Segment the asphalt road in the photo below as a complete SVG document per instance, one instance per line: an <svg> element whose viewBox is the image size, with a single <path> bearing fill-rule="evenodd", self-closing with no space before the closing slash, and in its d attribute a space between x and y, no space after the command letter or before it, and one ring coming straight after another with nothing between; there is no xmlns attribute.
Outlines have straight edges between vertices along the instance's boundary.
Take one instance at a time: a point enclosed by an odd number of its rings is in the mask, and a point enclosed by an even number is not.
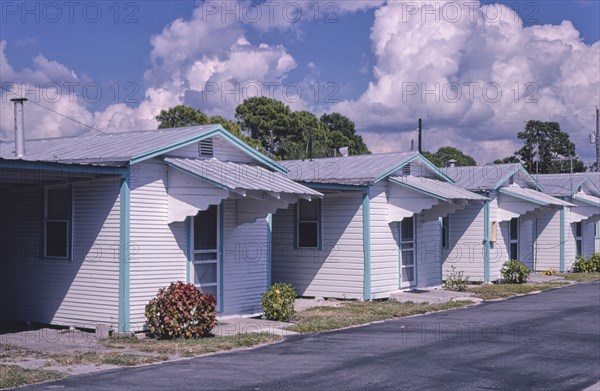
<svg viewBox="0 0 600 391"><path fill-rule="evenodd" d="M580 390L600 381L600 282L592 282L499 302L487 303L473 307L416 317L400 319L326 334L295 337L274 345L254 349L150 366L72 377L62 381L29 387L33 390L222 390L382 390L401 389L424 390L470 390L491 389L514 390Z"/></svg>

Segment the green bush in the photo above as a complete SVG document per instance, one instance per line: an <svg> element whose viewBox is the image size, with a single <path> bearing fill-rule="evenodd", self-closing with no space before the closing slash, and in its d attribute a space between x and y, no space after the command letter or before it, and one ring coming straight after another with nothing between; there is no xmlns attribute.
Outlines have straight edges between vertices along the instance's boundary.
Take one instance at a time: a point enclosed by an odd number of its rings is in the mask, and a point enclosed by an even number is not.
<svg viewBox="0 0 600 391"><path fill-rule="evenodd" d="M456 271L454 265L451 265L452 270L447 278L444 282L443 287L445 290L458 291L464 291L467 286L469 281L469 277L464 277L464 271Z"/></svg>
<svg viewBox="0 0 600 391"><path fill-rule="evenodd" d="M209 294L205 295L201 294L193 284L186 284L181 281L169 285L168 287L159 289L157 296L149 301L145 308L145 315L147 319L149 332L160 338L199 338L207 335L216 324L215 297Z"/></svg>
<svg viewBox="0 0 600 391"><path fill-rule="evenodd" d="M530 274L528 267L521 262L517 260L509 260L503 264L500 273L507 283L520 284L527 282L527 280Z"/></svg>
<svg viewBox="0 0 600 391"><path fill-rule="evenodd" d="M594 253L590 258L586 258L582 256L578 256L575 261L573 265L573 272L582 273L587 273L600 272L600 253Z"/></svg>
<svg viewBox="0 0 600 391"><path fill-rule="evenodd" d="M294 306L296 295L294 288L290 284L282 283L277 283L272 285L268 291L262 294L261 306L262 306L264 313L264 317L269 320L282 321L287 321L294 315Z"/></svg>

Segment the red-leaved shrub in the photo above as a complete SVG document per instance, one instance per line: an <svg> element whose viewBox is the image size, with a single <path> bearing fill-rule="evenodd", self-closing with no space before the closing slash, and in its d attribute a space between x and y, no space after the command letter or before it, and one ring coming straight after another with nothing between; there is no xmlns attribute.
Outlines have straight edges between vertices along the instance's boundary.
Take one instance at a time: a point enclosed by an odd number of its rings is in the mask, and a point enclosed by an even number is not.
<svg viewBox="0 0 600 391"><path fill-rule="evenodd" d="M145 315L147 319L149 332L160 338L199 338L207 335L216 324L215 297L209 294L204 295L199 292L194 285L179 281L168 286L169 287L159 289L157 296L149 301L145 308Z"/></svg>

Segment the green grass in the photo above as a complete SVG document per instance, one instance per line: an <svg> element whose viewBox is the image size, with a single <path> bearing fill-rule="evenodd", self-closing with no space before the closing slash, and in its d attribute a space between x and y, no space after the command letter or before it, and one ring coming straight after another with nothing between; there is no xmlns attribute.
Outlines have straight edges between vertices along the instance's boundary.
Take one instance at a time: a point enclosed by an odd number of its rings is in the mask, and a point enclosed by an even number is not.
<svg viewBox="0 0 600 391"><path fill-rule="evenodd" d="M124 354L113 352L104 353L90 352L76 352L71 354L53 354L48 356L49 361L45 366L54 366L97 365L135 366L137 365L148 364L168 360L168 357L164 356L155 356L131 354Z"/></svg>
<svg viewBox="0 0 600 391"><path fill-rule="evenodd" d="M557 273L557 275L562 277L566 280L574 281L579 282L586 282L600 280L600 273L596 272L592 273Z"/></svg>
<svg viewBox="0 0 600 391"><path fill-rule="evenodd" d="M486 284L467 287L467 291L475 294L475 296L485 300L492 300L503 299L519 295L526 294L537 291L541 291L561 287L567 285L567 283L547 283L543 284Z"/></svg>
<svg viewBox="0 0 600 391"><path fill-rule="evenodd" d="M293 320L296 324L287 328L288 330L301 333L306 333L321 332L383 320L463 307L473 303L469 301L456 301L440 304L413 303L413 302L402 303L391 300L387 301L361 302L346 302L336 307L315 307L296 313Z"/></svg>
<svg viewBox="0 0 600 391"><path fill-rule="evenodd" d="M209 353L232 350L232 349L248 347L281 340L283 337L267 333L249 333L233 336L214 337L198 339L180 339L172 340L140 339L133 337L119 337L111 338L101 341L104 346L112 348L129 348L138 350L143 352L182 356L189 357Z"/></svg>
<svg viewBox="0 0 600 391"><path fill-rule="evenodd" d="M6 365L0 364L0 389L12 388L34 383L56 380L63 378L65 375L58 372L39 369L27 369L14 365Z"/></svg>

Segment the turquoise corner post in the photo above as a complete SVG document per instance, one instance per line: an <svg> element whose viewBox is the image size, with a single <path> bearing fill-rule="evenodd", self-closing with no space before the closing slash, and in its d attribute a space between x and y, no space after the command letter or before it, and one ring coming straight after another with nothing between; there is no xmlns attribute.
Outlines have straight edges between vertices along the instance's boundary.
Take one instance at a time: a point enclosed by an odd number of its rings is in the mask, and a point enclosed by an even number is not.
<svg viewBox="0 0 600 391"><path fill-rule="evenodd" d="M221 202L219 209L219 276L218 280L219 286L218 309L218 313L223 313L224 307L224 256L225 252L224 229L224 213L225 203Z"/></svg>
<svg viewBox="0 0 600 391"><path fill-rule="evenodd" d="M490 208L489 201L484 201L484 282L490 282Z"/></svg>
<svg viewBox="0 0 600 391"><path fill-rule="evenodd" d="M191 264L193 260L192 237L192 229L193 217L187 217L186 220L186 262L186 283L191 283Z"/></svg>
<svg viewBox="0 0 600 391"><path fill-rule="evenodd" d="M565 270L565 208L564 205L560 211L560 239L559 237L560 243L560 272L564 272Z"/></svg>
<svg viewBox="0 0 600 391"><path fill-rule="evenodd" d="M273 216L270 212L267 217L267 224L268 228L267 233L268 237L267 238L267 280L267 290L271 286L272 282L272 243L273 221Z"/></svg>
<svg viewBox="0 0 600 391"><path fill-rule="evenodd" d="M130 331L130 176L129 171L121 178L120 189L120 232L119 255L119 280L118 323L118 331L122 333L126 333Z"/></svg>
<svg viewBox="0 0 600 391"><path fill-rule="evenodd" d="M370 239L370 189L363 193L362 207L363 209L363 237L364 267L363 298L365 300L371 300L371 262Z"/></svg>

